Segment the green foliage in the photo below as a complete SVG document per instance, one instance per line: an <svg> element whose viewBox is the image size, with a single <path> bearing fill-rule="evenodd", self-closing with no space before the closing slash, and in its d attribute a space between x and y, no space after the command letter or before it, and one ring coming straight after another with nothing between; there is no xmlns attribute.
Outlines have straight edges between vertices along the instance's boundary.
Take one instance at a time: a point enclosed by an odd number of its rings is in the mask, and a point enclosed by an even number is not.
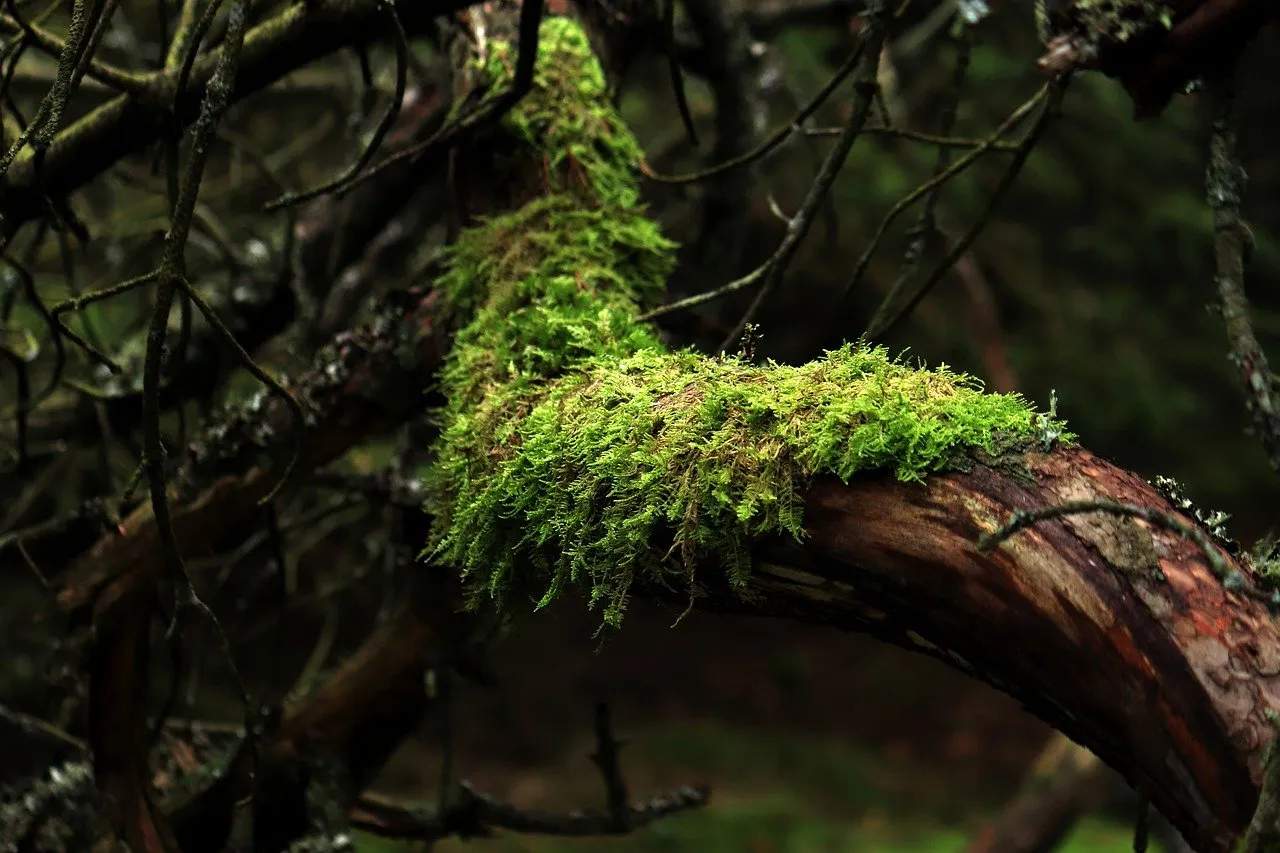
<svg viewBox="0 0 1280 853"><path fill-rule="evenodd" d="M847 346L799 368L667 352L647 328L636 322L637 304L659 293L673 264L674 248L643 213L633 169L639 147L612 111L600 72L575 24L549 21L534 90L507 124L508 131L552 162L550 194L467 231L453 248L442 287L458 310L473 317L459 334L441 379L448 398L436 463L425 477L437 528L432 557L460 568L476 597L504 597L540 583L545 605L568 583L583 583L611 626L620 623L629 587L638 578L659 582L687 576L702 561L718 562L734 583L746 583L750 540L768 534L802 535L800 494L806 480L825 473L845 478L883 468L908 481L959 463L973 447L997 455L1011 440L1028 444L1052 425L1016 395L985 395L973 380L945 369L918 370L878 349ZM571 188L577 162L586 178ZM496 75L506 66L490 61Z"/></svg>
<svg viewBox="0 0 1280 853"><path fill-rule="evenodd" d="M1280 538L1272 532L1258 540L1250 554L1250 560L1255 573L1259 576L1274 589L1280 589Z"/></svg>

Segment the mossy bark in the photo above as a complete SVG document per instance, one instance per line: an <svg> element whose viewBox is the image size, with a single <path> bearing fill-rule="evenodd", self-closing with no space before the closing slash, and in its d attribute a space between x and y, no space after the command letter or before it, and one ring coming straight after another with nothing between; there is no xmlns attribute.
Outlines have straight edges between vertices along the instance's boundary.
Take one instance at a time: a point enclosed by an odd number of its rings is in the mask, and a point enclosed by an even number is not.
<svg viewBox="0 0 1280 853"><path fill-rule="evenodd" d="M436 535L427 559L465 576L474 605L524 596L545 601L571 582L581 586L616 625L633 586L712 610L792 617L865 632L936 657L1002 689L1124 773L1200 850L1226 850L1246 824L1257 796L1263 750L1274 734L1265 711L1280 701L1279 631L1263 605L1224 587L1195 543L1132 519L1087 516L1047 521L987 553L976 542L1015 512L1082 497L1172 509L1145 481L1070 445L1071 435L1016 396L984 394L975 381L948 371L914 368L880 350L849 346L798 368L670 351L636 317L658 297L672 265L673 247L645 215L634 175L640 150L615 113L584 34L568 20L546 22L535 89L504 121L469 168L468 210L485 214L459 236L439 289L463 321L439 383L446 398L434 465L424 473ZM472 68L491 92L510 78L511 46L492 36Z"/></svg>
<svg viewBox="0 0 1280 853"><path fill-rule="evenodd" d="M462 569L476 595L532 594L546 604L567 582L581 582L616 626L633 581L683 581L697 564L713 563L739 588L750 578L750 542L773 533L802 538L802 489L813 477L832 473L844 479L879 468L911 481L962 463L973 448L992 454L1029 442L1047 429L1062 431L1015 395L984 394L976 381L948 370L914 368L878 349L847 346L799 368L667 350L636 317L662 290L676 250L644 213L637 182L640 147L613 110L604 78L582 30L563 18L545 23L534 91L504 120L502 130L518 143L512 159L540 166L542 190L512 212L480 221L459 236L441 286L465 321L442 375L448 403L436 465L426 474L438 527L433 558ZM510 46L498 40L475 63L495 91L509 78Z"/></svg>

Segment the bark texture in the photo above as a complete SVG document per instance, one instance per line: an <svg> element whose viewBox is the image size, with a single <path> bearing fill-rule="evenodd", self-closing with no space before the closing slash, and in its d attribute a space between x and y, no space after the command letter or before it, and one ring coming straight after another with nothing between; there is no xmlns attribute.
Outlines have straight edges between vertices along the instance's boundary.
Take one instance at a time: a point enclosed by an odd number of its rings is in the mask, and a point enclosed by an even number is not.
<svg viewBox="0 0 1280 853"><path fill-rule="evenodd" d="M1199 851L1227 851L1249 822L1257 800L1264 750L1274 735L1265 713L1280 700L1280 632L1264 605L1223 589L1197 545L1175 534L1097 513L1044 522L989 553L978 552L975 541L1017 511L1080 497L1098 497L1157 507L1165 501L1141 478L1077 448L1031 458L1031 481L989 468L931 477L922 485L870 478L846 485L832 480L816 483L807 496L805 546L763 546L751 586L756 599L747 605L724 596L726 609L784 616L865 632L940 659L1017 698L1032 712L1093 751L1147 795Z"/></svg>

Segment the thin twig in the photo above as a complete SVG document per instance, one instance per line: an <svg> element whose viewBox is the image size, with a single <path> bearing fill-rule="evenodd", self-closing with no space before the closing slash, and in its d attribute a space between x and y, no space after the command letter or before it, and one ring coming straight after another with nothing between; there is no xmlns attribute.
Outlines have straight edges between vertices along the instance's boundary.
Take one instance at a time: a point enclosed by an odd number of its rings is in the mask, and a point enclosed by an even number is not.
<svg viewBox="0 0 1280 853"><path fill-rule="evenodd" d="M666 55L668 71L676 101L677 108L690 143L695 149L700 144L695 125L692 117L676 48L675 27L675 14L676 0L665 0L663 11L663 22L664 50Z"/></svg>
<svg viewBox="0 0 1280 853"><path fill-rule="evenodd" d="M641 162L640 169L649 180L666 184L682 184L699 182L718 174L756 162L770 153L796 133L803 132L803 123L819 108L844 80L858 68L868 42L863 38L836 72L811 100L801 108L788 124L781 126L752 150L711 167L683 175L667 176L656 173L646 162Z"/></svg>
<svg viewBox="0 0 1280 853"><path fill-rule="evenodd" d="M1047 83L1034 95L1011 113L987 138L983 144L972 149L933 178L917 187L895 204L880 223L867 248L859 258L852 274L842 290L835 317L837 322L842 317L849 300L860 282L874 254L894 221L915 203L926 196L935 188L952 179L973 164L983 154L1024 119L1048 94L1049 85Z"/></svg>
<svg viewBox="0 0 1280 853"><path fill-rule="evenodd" d="M393 27L395 36L396 70L395 88L389 105L368 143L354 162L339 175L313 188L295 193L286 193L267 204L264 210L273 211L286 207L298 205L328 193L343 191L369 163L398 118L405 96L409 58L408 37L396 11L394 3L386 3L385 7Z"/></svg>
<svg viewBox="0 0 1280 853"><path fill-rule="evenodd" d="M59 333L60 327L53 313L46 307L37 290L33 277L25 266L8 257L0 257L3 262L17 275L22 285L23 293L27 300L45 322L51 337L50 343L54 347L55 357L54 367L46 389L32 401L31 406L37 405L52 394L61 379L66 360L65 350Z"/></svg>
<svg viewBox="0 0 1280 853"><path fill-rule="evenodd" d="M862 57L853 79L854 101L845 131L829 152L800 209L792 219L782 243L772 257L760 268L747 276L748 280L764 280L750 306L719 346L719 351L725 352L738 341L747 325L751 323L782 278L843 166L870 113L877 87L876 76L880 54L887 32L887 6L884 0L874 0L869 5L869 20L862 43Z"/></svg>
<svg viewBox="0 0 1280 853"><path fill-rule="evenodd" d="M180 278L179 284L185 294L197 308L205 319L234 350L240 362L251 375L283 399L291 412L292 418L293 438L290 457L274 487L260 500L261 505L270 503L289 480L299 459L306 437L306 417L303 407L296 397L275 378L257 364L213 309L190 283Z"/></svg>
<svg viewBox="0 0 1280 853"><path fill-rule="evenodd" d="M85 741L42 719L12 709L0 703L0 719L19 729L26 735L39 738L69 748L80 755L89 751Z"/></svg>
<svg viewBox="0 0 1280 853"><path fill-rule="evenodd" d="M194 609L208 620L224 654L243 705L246 733L252 764L256 765L256 747L253 742L254 706L235 663L230 643L217 618L199 597L186 570L173 524L168 498L165 453L160 430L160 385L163 350L174 295L184 283L184 252L205 167L218 124L229 103L245 35L248 0L234 0L228 14L228 30L217 68L209 83L200 113L193 129L193 143L165 241L165 248L158 273L154 307L148 334L143 381L144 466L148 480L153 513L176 596L173 616L168 633L172 642L182 642L174 633L186 608Z"/></svg>
<svg viewBox="0 0 1280 853"><path fill-rule="evenodd" d="M907 128L895 127L873 126L864 128L864 134L896 137L944 148L975 148L986 145L986 150L1008 153L1017 151L1017 143L998 141L993 143L988 139L984 139L934 134ZM841 128L829 127L827 128L810 128L805 130L805 135L813 137L824 137L837 136L842 132Z"/></svg>
<svg viewBox="0 0 1280 853"><path fill-rule="evenodd" d="M17 450L17 471L21 474L27 473L30 463L28 452L28 417L32 406L30 388L30 378L27 366L27 358L4 345L0 345L0 356L13 368L15 375L17 406L16 414L17 426L16 432Z"/></svg>
<svg viewBox="0 0 1280 853"><path fill-rule="evenodd" d="M84 74L104 85L123 93L144 96L153 91L155 78L147 73L139 74L114 67L95 58L89 58ZM10 3L10 14L0 13L0 32L21 34L29 44L47 54L57 57L66 49L66 42L45 30L36 23L29 23L12 13L14 8Z"/></svg>
<svg viewBox="0 0 1280 853"><path fill-rule="evenodd" d="M446 813L399 804L384 798L365 795L360 798L352 816L352 827L380 837L433 841L455 836L463 839L489 836L499 829L520 833L563 837L618 836L612 816L599 810L582 810L561 814L522 809L477 791L467 783L462 782L454 806ZM670 816L703 807L710 801L707 788L683 787L629 807L627 819L628 833Z"/></svg>
<svg viewBox="0 0 1280 853"><path fill-rule="evenodd" d="M905 303L892 314L888 314L890 301L895 294L889 294L878 309L864 336L869 339L880 337L905 319L976 241L1014 183L1041 136L1054 116L1065 92L1068 77L1050 83L1042 111L1036 122L1024 137L1000 181L992 192L983 210L962 237L956 241L947 255Z"/></svg>
<svg viewBox="0 0 1280 853"><path fill-rule="evenodd" d="M147 273L103 289L67 299L53 306L50 313L60 335L70 340L79 347L94 361L104 366L115 375L121 375L125 372L122 366L66 326L61 319L61 315L69 311L78 311L91 304L119 295L155 281L159 278L159 271L152 271Z"/></svg>
<svg viewBox="0 0 1280 853"><path fill-rule="evenodd" d="M1103 513L1140 519L1150 524L1170 531L1189 539L1200 548L1216 577L1225 581L1229 579L1227 564L1219 550L1204 532L1168 513L1152 508L1106 500L1068 500L1059 504L1014 512L1005 524L996 530L982 535L978 543L979 550L989 551L1019 532L1028 529L1041 521L1085 513Z"/></svg>
<svg viewBox="0 0 1280 853"><path fill-rule="evenodd" d="M1236 152L1235 95L1231 72L1225 72L1212 82L1213 124L1206 178L1207 202L1212 211L1215 240L1216 284L1230 347L1230 358L1237 370L1254 428L1273 467L1280 472L1280 384L1273 374L1252 326L1244 283L1245 254L1252 237L1241 216L1241 204L1247 177Z"/></svg>
<svg viewBox="0 0 1280 853"><path fill-rule="evenodd" d="M528 0L521 5L518 29L516 72L508 89L484 100L476 107L465 111L426 140L409 146L387 157L363 173L346 181L341 191L346 192L405 160L415 161L424 156L438 154L451 148L468 138L482 128L497 123L532 89L538 51L540 25L543 13L543 0Z"/></svg>
<svg viewBox="0 0 1280 853"><path fill-rule="evenodd" d="M5 173L23 147L30 141L38 155L50 144L60 125L62 114L75 87L75 72L85 52L86 35L91 34L90 23L85 5L86 0L75 0L72 10L67 40L63 45L59 55L58 70L51 90L45 97L31 123L26 127L4 155L0 157L0 176Z"/></svg>

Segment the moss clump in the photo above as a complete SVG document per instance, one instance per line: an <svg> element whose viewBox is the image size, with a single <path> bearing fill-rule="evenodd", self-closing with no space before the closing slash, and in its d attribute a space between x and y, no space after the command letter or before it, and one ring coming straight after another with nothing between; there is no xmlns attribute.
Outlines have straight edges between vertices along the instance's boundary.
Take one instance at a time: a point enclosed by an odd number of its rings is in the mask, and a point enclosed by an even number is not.
<svg viewBox="0 0 1280 853"><path fill-rule="evenodd" d="M972 448L998 454L1013 442L1026 447L1046 432L1046 421L1015 395L984 395L974 381L946 370L917 370L877 349L845 347L803 367L753 366L737 358L709 358L690 352L670 353L637 318L638 306L659 293L673 265L674 247L642 212L633 168L640 148L612 111L602 77L581 31L565 20L546 21L534 90L506 120L506 131L551 165L546 196L467 230L450 250L449 268L440 285L468 322L460 332L441 377L447 399L435 463L426 475L429 507L436 517L432 557L461 569L477 601L534 589L546 604L568 582L584 583L610 625L619 623L632 581L683 578L702 560L718 560L736 584L749 576L749 540L767 534L802 535L801 494L810 477L887 470L908 481L957 463ZM507 64L490 57L484 66L501 82Z"/></svg>
<svg viewBox="0 0 1280 853"><path fill-rule="evenodd" d="M1249 560L1256 575L1272 593L1272 605L1280 605L1280 537L1273 533L1263 537L1255 545L1249 555Z"/></svg>
<svg viewBox="0 0 1280 853"><path fill-rule="evenodd" d="M522 100L503 118L504 129L516 140L544 156L548 171L565 183L577 182L588 187L587 200L617 207L637 207L641 195L634 171L644 154L638 142L612 106L605 74L595 57L584 29L568 18L550 18L540 25L539 58L535 68L533 92ZM513 78L515 50L508 42L496 41L480 61L483 75L489 79L492 91L503 91Z"/></svg>
<svg viewBox="0 0 1280 853"><path fill-rule="evenodd" d="M571 195L556 194L534 200L512 214L487 219L464 231L447 251L448 270L438 283L455 309L470 315L483 309L499 317L475 317L471 324L495 328L496 333L510 337L510 330L501 328L508 313L537 302L558 307L568 296L591 291L598 307L612 306L634 315L637 305L654 301L661 293L673 265L675 244L666 238L638 206L588 205Z"/></svg>
<svg viewBox="0 0 1280 853"><path fill-rule="evenodd" d="M566 582L585 582L594 602L605 602L605 622L616 625L633 579L688 572L698 560L717 557L736 584L748 580L750 539L777 532L801 538L801 492L810 477L829 473L845 478L883 468L908 481L947 467L969 447L994 451L1001 435L1032 436L1034 412L1017 396L984 394L971 379L944 370L918 370L890 358L883 349L845 347L803 366L753 366L736 358L710 359L690 352L664 353L651 349L623 358L611 355L588 359L551 386L499 392L482 407L492 413L482 424L453 422L446 437L453 499L439 553L464 571L476 589L497 596L526 585L518 570L524 567L550 582L541 601L546 604Z"/></svg>

